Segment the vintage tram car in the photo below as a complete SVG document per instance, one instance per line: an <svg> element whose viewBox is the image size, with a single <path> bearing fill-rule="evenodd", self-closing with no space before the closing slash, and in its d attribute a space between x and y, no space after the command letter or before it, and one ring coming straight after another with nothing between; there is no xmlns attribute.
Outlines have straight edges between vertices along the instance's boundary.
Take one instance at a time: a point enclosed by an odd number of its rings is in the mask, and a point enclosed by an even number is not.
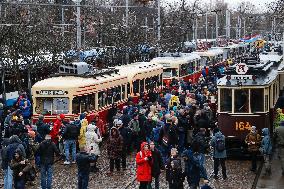
<svg viewBox="0 0 284 189"><path fill-rule="evenodd" d="M280 94L280 80L284 80L278 72L279 66L280 68L281 56L271 55L262 55L255 57L248 57L244 59L237 65L229 67L226 72L226 75L217 81L218 95L218 126L226 137L227 147L228 153L234 156L241 155L247 152L247 147L244 141L246 136L250 131L252 126L256 126L259 133L261 132L261 129L267 127L272 131L273 122L274 106Z"/></svg>

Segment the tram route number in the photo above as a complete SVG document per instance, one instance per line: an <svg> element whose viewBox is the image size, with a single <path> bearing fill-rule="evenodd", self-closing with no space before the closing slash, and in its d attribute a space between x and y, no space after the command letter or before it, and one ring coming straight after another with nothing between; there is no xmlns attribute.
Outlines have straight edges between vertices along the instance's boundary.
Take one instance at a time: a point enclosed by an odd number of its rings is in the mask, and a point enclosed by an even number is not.
<svg viewBox="0 0 284 189"><path fill-rule="evenodd" d="M235 122L235 130L238 131L244 131L246 130L250 131L251 130L251 126L253 126L249 123L251 122Z"/></svg>

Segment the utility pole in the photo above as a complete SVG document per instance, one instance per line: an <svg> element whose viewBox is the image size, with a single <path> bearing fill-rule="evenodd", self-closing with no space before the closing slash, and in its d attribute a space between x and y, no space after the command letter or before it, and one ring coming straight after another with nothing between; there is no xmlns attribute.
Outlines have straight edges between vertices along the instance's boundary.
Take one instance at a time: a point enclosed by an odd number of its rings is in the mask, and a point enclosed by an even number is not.
<svg viewBox="0 0 284 189"><path fill-rule="evenodd" d="M197 46L198 32L198 16L196 13L195 24L195 40L196 48L197 50Z"/></svg>
<svg viewBox="0 0 284 189"><path fill-rule="evenodd" d="M205 34L206 41L207 43L208 35L208 14L206 10L205 17L206 15L205 20L206 23L205 24L206 29Z"/></svg>
<svg viewBox="0 0 284 189"><path fill-rule="evenodd" d="M226 13L226 39L229 40L230 38L230 12L227 8Z"/></svg>
<svg viewBox="0 0 284 189"><path fill-rule="evenodd" d="M161 27L161 22L160 13L161 15L160 10L160 0L157 1L157 7L158 5L157 9L158 7L158 16L157 23L158 21L157 32L157 37L158 39L157 44L158 52L158 56L160 56L160 43L161 35L160 31Z"/></svg>
<svg viewBox="0 0 284 189"><path fill-rule="evenodd" d="M77 11L76 18L77 38L77 50L80 50L81 48L81 27L80 12L80 4L82 0L72 0L76 5Z"/></svg>

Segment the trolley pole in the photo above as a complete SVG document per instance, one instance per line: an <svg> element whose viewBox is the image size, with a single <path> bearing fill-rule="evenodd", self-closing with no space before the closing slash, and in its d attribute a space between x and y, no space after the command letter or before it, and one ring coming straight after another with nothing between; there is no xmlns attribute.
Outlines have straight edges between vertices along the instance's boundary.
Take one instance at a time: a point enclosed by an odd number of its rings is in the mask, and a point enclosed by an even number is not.
<svg viewBox="0 0 284 189"><path fill-rule="evenodd" d="M125 3L125 12L126 10L125 14L126 16L125 15L126 24L125 22L126 26L126 32L128 36L129 19L129 0L126 0ZM125 56L126 62L126 64L129 64L129 56L128 47L128 43L127 41L126 52Z"/></svg>

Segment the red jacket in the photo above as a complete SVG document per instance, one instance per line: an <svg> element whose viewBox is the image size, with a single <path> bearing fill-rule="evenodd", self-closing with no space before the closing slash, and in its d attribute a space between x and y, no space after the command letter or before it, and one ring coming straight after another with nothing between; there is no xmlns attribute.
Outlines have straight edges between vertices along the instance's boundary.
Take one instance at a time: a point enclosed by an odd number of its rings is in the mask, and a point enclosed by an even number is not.
<svg viewBox="0 0 284 189"><path fill-rule="evenodd" d="M151 169L152 161L146 160L145 161L145 157L152 157L152 155L150 149L149 150L147 153L142 149L144 149L144 145L148 143L144 142L141 145L141 151L139 151L136 155L137 172L136 170L137 177L137 181L141 182L142 181L150 182L152 180Z"/></svg>
<svg viewBox="0 0 284 189"><path fill-rule="evenodd" d="M57 119L54 123L54 125L50 133L52 141L56 144L58 143L58 139L59 131L62 125L62 122L61 121Z"/></svg>

